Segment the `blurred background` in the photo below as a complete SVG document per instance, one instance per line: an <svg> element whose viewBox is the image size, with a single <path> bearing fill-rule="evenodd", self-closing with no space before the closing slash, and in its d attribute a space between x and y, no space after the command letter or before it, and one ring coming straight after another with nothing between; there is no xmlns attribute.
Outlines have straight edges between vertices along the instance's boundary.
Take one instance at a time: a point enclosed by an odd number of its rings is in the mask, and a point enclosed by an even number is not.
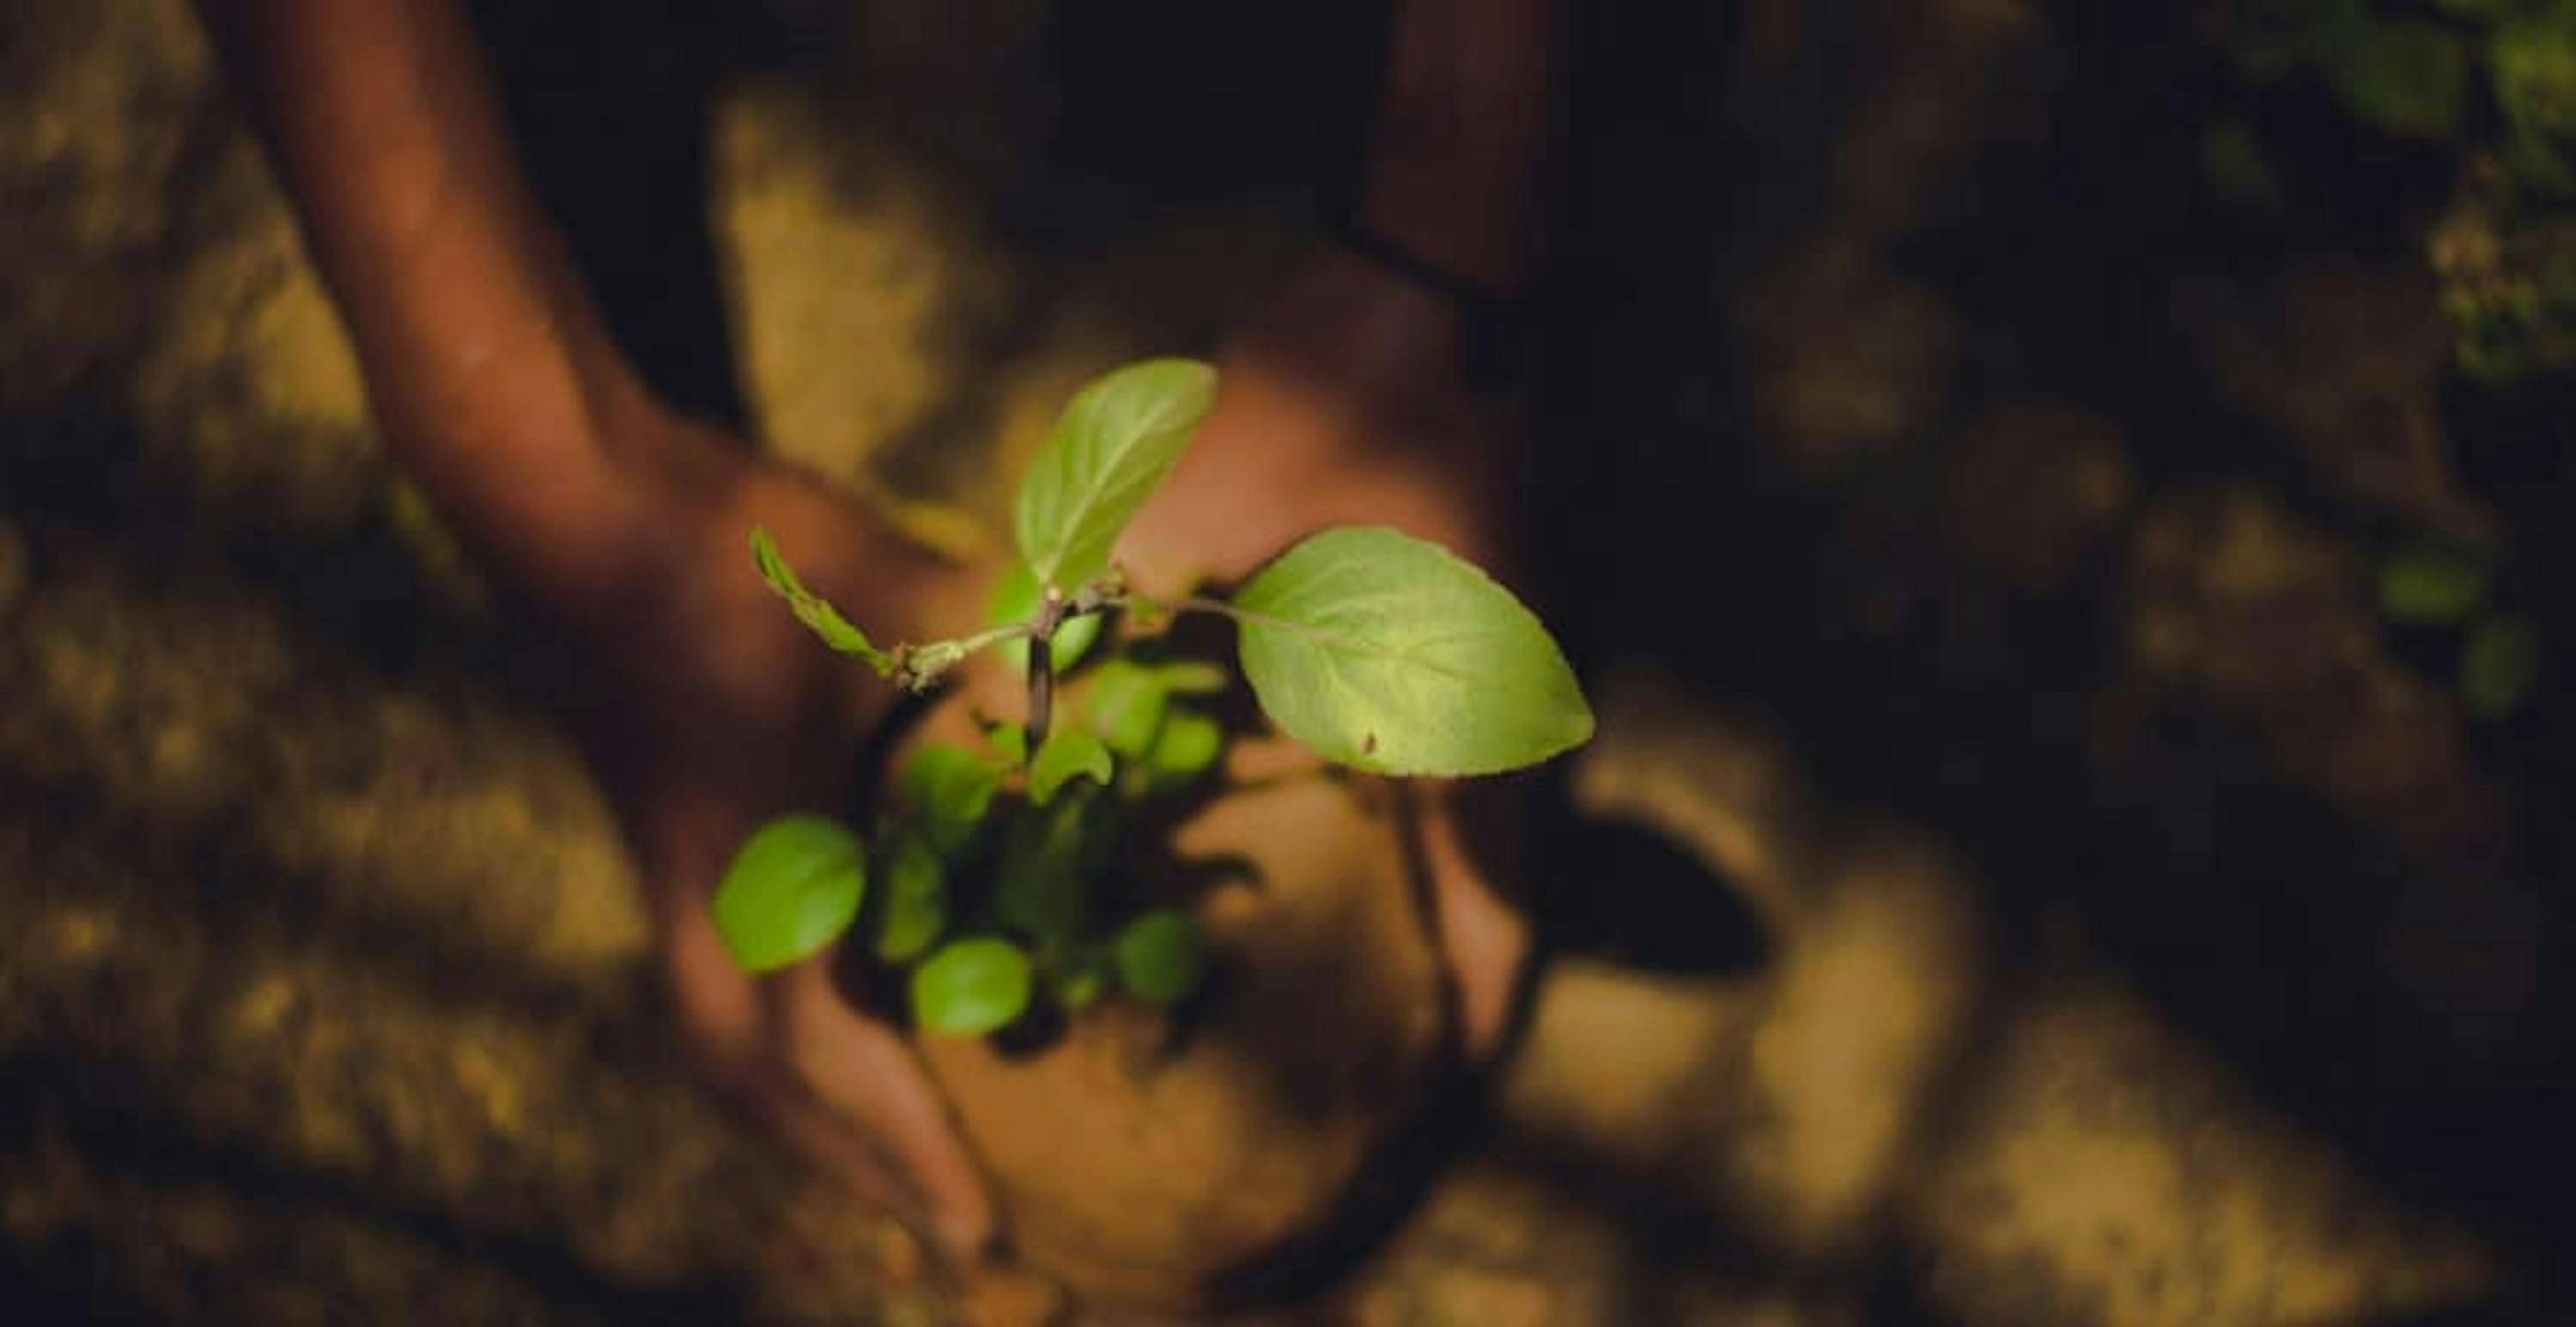
<svg viewBox="0 0 2576 1327"><path fill-rule="evenodd" d="M2570 977L2571 601L2563 587L2576 336L2576 6L2561 0L2210 0L2130 6L1996 0L1749 0L1718 6L1570 6L1569 183L1537 318L1538 543L1604 728L1567 773L1542 872L1549 967L1483 1127L1346 1279L1247 1321L1390 1323L2460 1323L2570 1320ZM8 1322L942 1322L958 1310L900 1231L804 1193L794 1166L703 1104L662 1045L640 912L599 796L523 676L476 573L371 438L356 370L275 185L180 0L18 0L0 34L0 1284ZM1206 6L1167 0L773 0L767 6L572 0L481 13L528 164L623 339L658 386L957 544L987 537L1017 456L1070 388L1119 358L1210 348L1306 252L1364 126L1383 44L1382 5Z"/></svg>

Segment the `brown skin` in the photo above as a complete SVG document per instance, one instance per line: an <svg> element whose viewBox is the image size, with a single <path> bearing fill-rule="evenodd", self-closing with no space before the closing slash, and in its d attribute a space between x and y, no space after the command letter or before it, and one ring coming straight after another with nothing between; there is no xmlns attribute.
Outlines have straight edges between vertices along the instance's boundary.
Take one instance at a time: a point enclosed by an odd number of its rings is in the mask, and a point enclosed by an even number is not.
<svg viewBox="0 0 2576 1327"><path fill-rule="evenodd" d="M820 960L756 982L734 969L713 935L704 901L745 832L780 810L846 806L847 755L892 701L814 643L750 573L743 538L754 524L771 529L807 580L881 640L928 640L965 630L983 579L912 546L848 498L659 403L619 353L519 174L479 52L454 0L198 0L301 217L308 245L345 318L387 447L455 526L520 619L577 672L570 717L623 825L651 911L681 1032L698 1063L729 1098L858 1193L906 1216L941 1249L969 1258L994 1246L1003 1218L947 1103L897 1030L848 1002ZM1350 257L1326 257L1223 356L1220 400L1191 457L1133 532L1125 553L1149 582L1192 569L1238 574L1312 527L1341 520L1392 523L1493 559L1504 413L1455 387L1451 316L1443 303ZM1527 121L1548 83L1539 26L1546 0L1409 0L1363 210L1378 228L1497 286L1525 277L1538 233L1528 203L1547 155ZM1457 850L1443 814L1429 837L1441 922L1466 1000L1462 1040L1478 1055L1494 1044L1526 936Z"/></svg>

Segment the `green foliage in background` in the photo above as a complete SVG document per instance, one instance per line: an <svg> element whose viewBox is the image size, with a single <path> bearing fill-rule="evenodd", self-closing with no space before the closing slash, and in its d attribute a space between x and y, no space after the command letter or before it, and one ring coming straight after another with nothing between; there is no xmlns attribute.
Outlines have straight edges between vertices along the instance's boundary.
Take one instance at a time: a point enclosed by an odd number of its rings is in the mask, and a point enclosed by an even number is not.
<svg viewBox="0 0 2576 1327"><path fill-rule="evenodd" d="M2358 121L2399 140L2458 147L2462 162L2458 187L2428 238L2429 258L2442 284L2442 304L2458 335L2458 363L2472 377L2498 383L2576 367L2576 0L2436 0L2428 6L2383 0L2244 0L2229 11L2227 48L2244 74L2258 82L2313 77ZM2217 195L2258 216L2279 211L2280 195L2263 146L2240 122L2220 121L2203 139L2203 172Z"/></svg>
<svg viewBox="0 0 2576 1327"><path fill-rule="evenodd" d="M2381 612L2392 622L2409 627L2453 629L2462 633L2454 677L2462 709L2470 718L2493 724L2520 713L2540 678L2545 658L2540 633L2529 616L2496 610L2493 601L2496 562L2490 550L2440 539L2420 538L2398 547L2381 564L2377 588Z"/></svg>

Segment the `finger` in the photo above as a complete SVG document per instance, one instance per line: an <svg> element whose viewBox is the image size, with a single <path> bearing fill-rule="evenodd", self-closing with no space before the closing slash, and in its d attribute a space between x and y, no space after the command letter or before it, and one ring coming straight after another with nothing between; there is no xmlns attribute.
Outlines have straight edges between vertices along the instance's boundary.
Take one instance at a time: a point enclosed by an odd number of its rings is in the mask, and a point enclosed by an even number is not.
<svg viewBox="0 0 2576 1327"><path fill-rule="evenodd" d="M808 961L775 976L756 980L741 971L701 906L657 907L665 975L684 1037L706 1074L743 1110L864 1199L890 1207L951 1256L968 1257L990 1242L996 1223L991 1200L939 1097L893 1030L853 1010L829 978L829 957ZM685 897L658 872L654 893L660 901Z"/></svg>
<svg viewBox="0 0 2576 1327"><path fill-rule="evenodd" d="M1432 884L1433 924L1457 993L1460 1048L1470 1062L1484 1062L1498 1050L1511 1021L1531 943L1529 920L1501 898L1462 836L1457 810L1446 789L1406 784L1400 795L1414 797L1420 845Z"/></svg>
<svg viewBox="0 0 2576 1327"><path fill-rule="evenodd" d="M776 1061L766 1040L766 1018L753 982L731 966L730 959L716 951L710 964L701 946L677 938L666 950L665 975L681 1040L695 1074L727 1108L813 1163L864 1200L896 1210L918 1228L920 1212L900 1212L909 1195L875 1156L851 1137L847 1124L816 1106Z"/></svg>
<svg viewBox="0 0 2576 1327"><path fill-rule="evenodd" d="M994 1243L998 1221L990 1193L946 1106L908 1047L891 1027L862 1015L846 1002L822 960L793 967L766 983L764 992L786 1061L802 1090L852 1138L862 1140L878 1169L891 1172L926 1214L928 1230L939 1249L953 1257L972 1261Z"/></svg>
<svg viewBox="0 0 2576 1327"><path fill-rule="evenodd" d="M736 968L709 927L676 927L666 950L665 969L682 1038L700 1075L728 1105L862 1200L889 1210L926 1242L962 1258L989 1242L994 1222L990 1202L937 1102L891 1031L842 1006L818 962L757 982Z"/></svg>

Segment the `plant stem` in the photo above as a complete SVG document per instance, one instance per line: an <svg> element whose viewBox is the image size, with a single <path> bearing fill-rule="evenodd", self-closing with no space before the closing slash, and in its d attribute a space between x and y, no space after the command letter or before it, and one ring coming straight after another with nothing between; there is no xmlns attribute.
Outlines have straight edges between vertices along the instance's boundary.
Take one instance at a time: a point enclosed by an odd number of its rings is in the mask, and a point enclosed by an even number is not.
<svg viewBox="0 0 2576 1327"><path fill-rule="evenodd" d="M1046 738L1051 721L1053 674L1050 633L1031 635L1028 645L1028 707L1026 751L1032 761Z"/></svg>
<svg viewBox="0 0 2576 1327"><path fill-rule="evenodd" d="M991 646L1035 635L1036 622L1021 622L1004 626L991 628L961 639L957 643L963 653L970 654Z"/></svg>

